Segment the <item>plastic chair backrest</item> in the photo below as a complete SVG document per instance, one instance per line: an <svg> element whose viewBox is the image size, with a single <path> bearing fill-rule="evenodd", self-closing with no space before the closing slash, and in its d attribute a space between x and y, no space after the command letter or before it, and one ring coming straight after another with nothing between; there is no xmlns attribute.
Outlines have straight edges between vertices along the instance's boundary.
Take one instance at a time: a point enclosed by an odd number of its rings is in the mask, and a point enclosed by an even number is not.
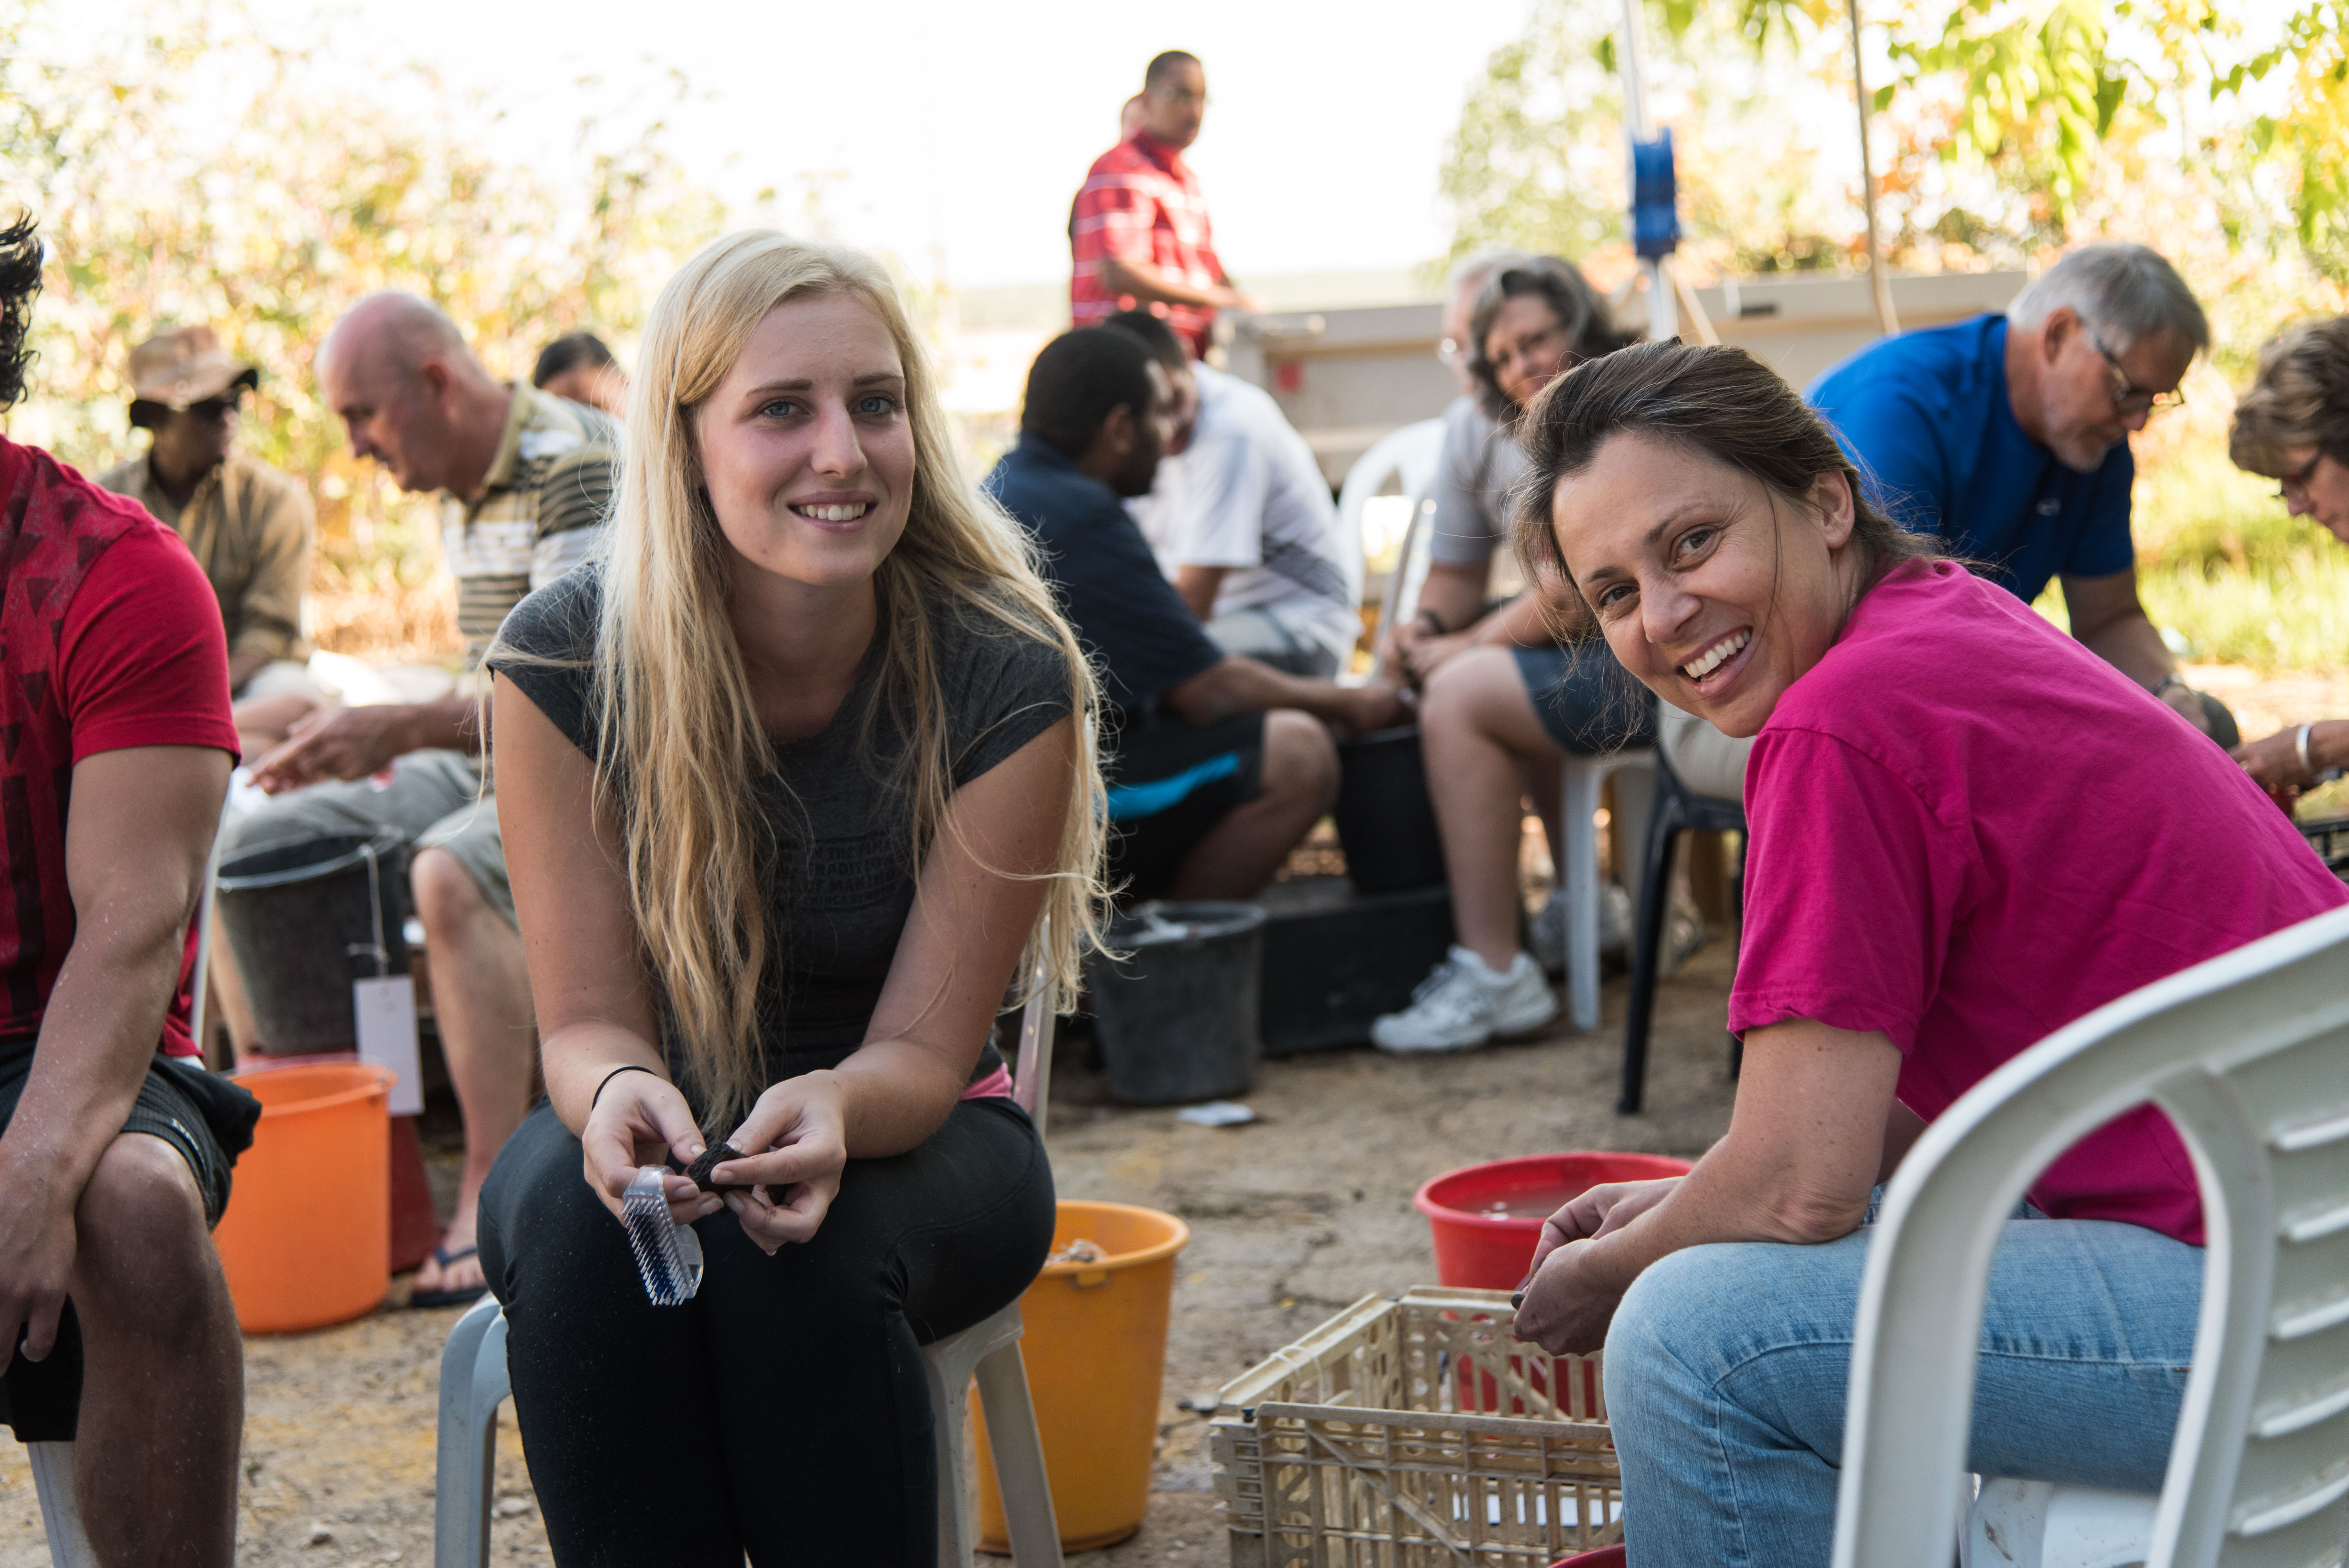
<svg viewBox="0 0 2349 1568"><path fill-rule="evenodd" d="M1340 554L1347 571L1350 600L1359 607L1362 595L1366 565L1363 546L1363 516L1367 502L1381 492L1390 479L1397 480L1413 510L1397 570L1390 581L1387 607L1392 610L1399 592L1407 583L1415 602L1418 583L1410 577L1414 545L1423 544L1428 533L1425 525L1442 452L1444 420L1436 418L1409 424L1382 437L1351 466L1341 487L1339 500Z"/></svg>
<svg viewBox="0 0 2349 1568"><path fill-rule="evenodd" d="M1867 1264L1856 1334L1834 1562L1837 1568L1907 1568L1951 1557L1989 1263L2008 1215L2037 1172L2085 1132L2147 1100L2168 1115L2190 1150L2201 1191L2208 1246L2195 1355L2156 1523L2150 1568L2217 1563L2250 1568L2338 1562L2349 1483L2349 907L2310 920L2122 997L2051 1036L1978 1084L1927 1129L1891 1181Z"/></svg>
<svg viewBox="0 0 2349 1568"><path fill-rule="evenodd" d="M1049 1091L1057 1018L1050 1004L1047 956L1050 928L1049 915L1040 918L1035 939L1037 956L1030 977L1032 993L1023 1010L1013 1074L1015 1101L1029 1114L1040 1136L1044 1132L1049 1108Z"/></svg>

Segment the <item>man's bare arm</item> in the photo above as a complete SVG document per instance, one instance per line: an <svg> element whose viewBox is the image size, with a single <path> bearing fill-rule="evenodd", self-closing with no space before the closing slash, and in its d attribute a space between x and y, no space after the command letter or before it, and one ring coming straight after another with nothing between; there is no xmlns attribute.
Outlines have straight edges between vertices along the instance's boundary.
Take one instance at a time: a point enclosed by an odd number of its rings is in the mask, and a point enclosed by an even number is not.
<svg viewBox="0 0 2349 1568"><path fill-rule="evenodd" d="M2118 573L2098 577L2064 576L2061 581L2072 634L2083 645L2149 690L2176 675L2176 662L2141 604L2134 566ZM2208 734L2209 723L2198 696L2174 686L2161 694L2163 699L2199 730Z"/></svg>
<svg viewBox="0 0 2349 1568"><path fill-rule="evenodd" d="M101 1156L119 1134L160 1043L163 1019L181 971L189 923L200 894L231 766L229 754L207 747L147 747L98 753L74 768L66 849L67 881L77 919L76 934L47 1003L30 1076L0 1143L0 1330L13 1345L16 1324L31 1319L26 1352L37 1359L49 1350L75 1251L73 1212Z"/></svg>
<svg viewBox="0 0 2349 1568"><path fill-rule="evenodd" d="M1178 567L1174 587L1196 617L1203 623L1212 618L1214 605L1223 582L1230 569L1224 566L1185 564Z"/></svg>
<svg viewBox="0 0 2349 1568"><path fill-rule="evenodd" d="M1146 263L1109 256L1101 261L1101 276L1105 290L1112 294L1131 296L1141 302L1155 302L1214 309L1252 309L1254 302L1230 287L1198 288L1177 279L1164 270Z"/></svg>
<svg viewBox="0 0 2349 1568"><path fill-rule="evenodd" d="M287 740L252 765L256 784L273 793L324 780L360 779L378 771L411 751L438 748L479 753L481 749L479 707L472 697L455 697L429 703L372 705L329 710L297 727Z"/></svg>

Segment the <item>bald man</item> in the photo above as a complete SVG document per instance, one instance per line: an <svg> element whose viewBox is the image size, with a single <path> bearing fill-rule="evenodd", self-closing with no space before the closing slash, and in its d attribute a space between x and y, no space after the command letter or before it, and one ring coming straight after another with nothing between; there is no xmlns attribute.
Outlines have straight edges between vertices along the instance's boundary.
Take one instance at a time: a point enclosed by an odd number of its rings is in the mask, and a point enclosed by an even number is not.
<svg viewBox="0 0 2349 1568"><path fill-rule="evenodd" d="M429 947L438 1031L466 1125L467 1151L455 1216L416 1281L419 1303L450 1305L478 1295L485 1284L473 1251L478 1190L500 1148L528 1109L532 1083L533 1010L493 803L485 791L477 708L479 659L513 604L585 559L602 526L617 478L619 428L601 412L491 376L444 313L413 295L388 292L365 298L332 328L316 358L320 391L347 429L354 454L380 462L404 490L440 494L443 550L457 583L466 676L460 695L440 702L347 707L316 717L254 765L256 782L279 799L232 826L225 853L336 835L398 830L414 843L409 879ZM225 1006L241 1057L268 1053L233 1003ZM267 965L268 954L240 954L247 969Z"/></svg>

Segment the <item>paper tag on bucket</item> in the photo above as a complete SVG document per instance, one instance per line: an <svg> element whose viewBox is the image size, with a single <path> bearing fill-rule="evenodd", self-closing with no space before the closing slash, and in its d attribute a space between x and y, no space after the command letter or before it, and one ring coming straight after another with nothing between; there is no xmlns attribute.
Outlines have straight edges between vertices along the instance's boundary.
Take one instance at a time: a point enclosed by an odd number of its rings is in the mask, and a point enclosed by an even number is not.
<svg viewBox="0 0 2349 1568"><path fill-rule="evenodd" d="M389 1094L388 1111L393 1116L419 1115L423 1109L419 1038L413 976L404 975L357 980L353 983L358 1057L365 1062L388 1068L396 1076Z"/></svg>

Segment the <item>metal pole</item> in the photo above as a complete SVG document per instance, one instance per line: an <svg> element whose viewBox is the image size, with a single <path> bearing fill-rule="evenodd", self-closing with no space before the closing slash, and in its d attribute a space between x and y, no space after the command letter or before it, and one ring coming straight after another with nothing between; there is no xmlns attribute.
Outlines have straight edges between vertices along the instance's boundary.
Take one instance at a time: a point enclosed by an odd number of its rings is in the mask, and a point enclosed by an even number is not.
<svg viewBox="0 0 2349 1568"><path fill-rule="evenodd" d="M1859 151L1863 180L1863 197L1869 272L1876 312L1883 335L1896 335L1899 329L1882 252L1877 215L1877 194L1869 140L1870 100L1864 76L1858 0L1846 0L1850 26L1859 134Z"/></svg>
<svg viewBox="0 0 2349 1568"><path fill-rule="evenodd" d="M1623 83L1627 187L1635 183L1630 150L1632 142L1652 139L1655 133L1645 88L1640 6L1643 0L1622 0L1619 48L1619 72ZM1651 340L1667 340L1678 335L1677 301L1671 281L1669 258L1641 259L1648 286L1648 335Z"/></svg>

